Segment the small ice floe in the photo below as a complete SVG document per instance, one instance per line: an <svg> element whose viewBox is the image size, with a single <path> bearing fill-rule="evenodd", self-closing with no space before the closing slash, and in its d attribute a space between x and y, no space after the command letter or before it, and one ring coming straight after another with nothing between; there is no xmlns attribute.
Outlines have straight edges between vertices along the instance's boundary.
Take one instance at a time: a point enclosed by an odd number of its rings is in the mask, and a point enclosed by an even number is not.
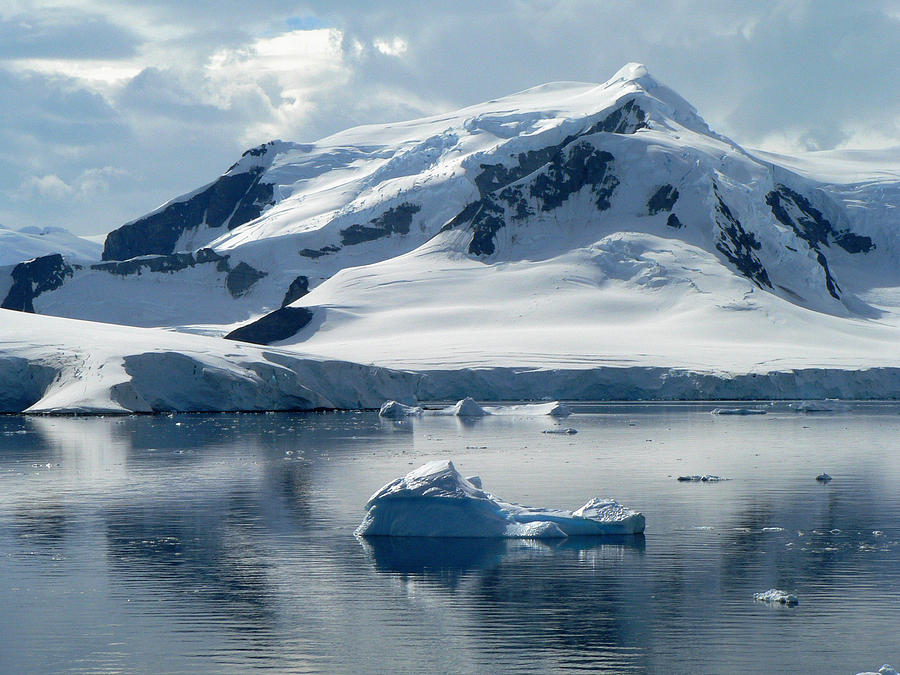
<svg viewBox="0 0 900 675"><path fill-rule="evenodd" d="M682 482L720 482L728 479L715 475L708 475L683 475L677 477L677 481Z"/></svg>
<svg viewBox="0 0 900 675"><path fill-rule="evenodd" d="M896 669L889 664L885 664L880 667L878 671L868 671L860 673L857 673L857 675L900 675Z"/></svg>
<svg viewBox="0 0 900 675"><path fill-rule="evenodd" d="M480 406L472 397L467 397L452 406L431 412L428 414L442 416L474 417L495 416L528 417L547 416L563 418L572 414L570 409L557 401L552 401L547 403L492 406Z"/></svg>
<svg viewBox="0 0 900 675"><path fill-rule="evenodd" d="M789 606L794 606L800 603L798 598L794 595L778 589L773 588L761 593L755 593L753 597L755 601L763 602L773 604L779 604Z"/></svg>
<svg viewBox="0 0 900 675"><path fill-rule="evenodd" d="M803 413L819 413L843 411L847 409L847 404L843 402L829 399L818 401L801 401L789 403L787 407L792 410Z"/></svg>
<svg viewBox="0 0 900 675"><path fill-rule="evenodd" d="M433 412L434 415L465 417L482 417L491 414L479 405L475 400L470 397L466 397L450 407L444 408Z"/></svg>
<svg viewBox="0 0 900 675"><path fill-rule="evenodd" d="M824 472L816 476L816 480L820 482L828 482L832 480L832 477L828 474Z"/></svg>
<svg viewBox="0 0 900 675"><path fill-rule="evenodd" d="M767 411L759 408L715 408L710 413L714 415L732 415L737 416L760 415L767 414Z"/></svg>
<svg viewBox="0 0 900 675"><path fill-rule="evenodd" d="M569 416L573 413L568 407L557 401L552 401L547 403L510 405L500 406L485 406L484 408L487 413L491 415L504 416L549 416L557 418L564 418Z"/></svg>
<svg viewBox="0 0 900 675"><path fill-rule="evenodd" d="M572 435L578 433L577 429L569 427L553 427L555 428L546 429L541 432L547 434Z"/></svg>
<svg viewBox="0 0 900 675"><path fill-rule="evenodd" d="M372 496L366 505L367 512L355 534L362 536L533 538L562 538L572 536L624 535L644 533L645 516L610 499L594 498L575 511L534 508L508 503L482 489L481 481L464 478L450 460L429 463L387 484Z"/></svg>
<svg viewBox="0 0 900 675"><path fill-rule="evenodd" d="M387 400L381 407L379 411L379 416L390 419L398 420L399 419L405 419L406 417L422 415L423 409L417 406L408 406L393 400Z"/></svg>
<svg viewBox="0 0 900 675"><path fill-rule="evenodd" d="M772 526L770 527L764 527L760 530L764 533L777 533L785 531L783 527Z"/></svg>

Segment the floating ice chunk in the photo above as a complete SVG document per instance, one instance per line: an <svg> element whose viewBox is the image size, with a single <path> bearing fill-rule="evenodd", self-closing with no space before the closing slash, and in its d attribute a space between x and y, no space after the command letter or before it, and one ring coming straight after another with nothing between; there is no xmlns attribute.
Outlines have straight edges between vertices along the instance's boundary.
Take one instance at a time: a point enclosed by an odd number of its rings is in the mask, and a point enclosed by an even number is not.
<svg viewBox="0 0 900 675"><path fill-rule="evenodd" d="M403 419L410 416L418 416L423 414L423 408L416 406L408 406L393 400L389 400L382 405L379 411L379 416L391 419Z"/></svg>
<svg viewBox="0 0 900 675"><path fill-rule="evenodd" d="M738 416L757 415L762 415L767 414L767 411L757 408L716 408L711 411L711 414L718 415L734 415Z"/></svg>
<svg viewBox="0 0 900 675"><path fill-rule="evenodd" d="M622 535L643 533L646 519L641 513L627 508L610 499L593 499L574 512L560 510L533 508L507 503L482 489L480 480L474 481L464 478L450 461L436 461L427 464L386 485L373 495L366 505L367 514L355 533L361 536L481 537L524 538L560 538L570 536Z"/></svg>
<svg viewBox="0 0 900 675"><path fill-rule="evenodd" d="M553 434L571 435L579 433L576 429L569 427L553 427L555 428L546 429L541 433L548 434Z"/></svg>
<svg viewBox="0 0 900 675"><path fill-rule="evenodd" d="M774 526L770 527L764 527L760 530L765 533L774 533L783 532L785 528L781 527Z"/></svg>
<svg viewBox="0 0 900 675"><path fill-rule="evenodd" d="M552 407L549 412L547 412L548 415L560 418L571 416L572 412L567 406L558 402L553 402Z"/></svg>
<svg viewBox="0 0 900 675"><path fill-rule="evenodd" d="M788 404L788 408L789 408L797 412L812 413L821 412L831 412L836 409L830 404L819 401L801 401Z"/></svg>
<svg viewBox="0 0 900 675"><path fill-rule="evenodd" d="M572 414L571 409L555 400L550 402L535 404L523 404L503 406L486 406L484 409L488 414L502 416L551 416L559 418L563 418Z"/></svg>
<svg viewBox="0 0 900 675"><path fill-rule="evenodd" d="M491 414L469 396L450 407L435 411L433 414L438 415L442 415L464 417L479 417L486 416Z"/></svg>
<svg viewBox="0 0 900 675"><path fill-rule="evenodd" d="M762 602L792 606L799 604L798 598L794 595L778 589L773 588L763 592L754 594L754 600Z"/></svg>
<svg viewBox="0 0 900 675"><path fill-rule="evenodd" d="M832 480L832 477L828 474L824 472L816 476L816 480L820 482L828 482Z"/></svg>
<svg viewBox="0 0 900 675"><path fill-rule="evenodd" d="M677 480L680 482L720 482L728 479L715 475L708 475L686 475L678 476Z"/></svg>
<svg viewBox="0 0 900 675"><path fill-rule="evenodd" d="M885 664L877 671L868 671L860 673L857 673L857 675L900 675L900 673L889 664Z"/></svg>

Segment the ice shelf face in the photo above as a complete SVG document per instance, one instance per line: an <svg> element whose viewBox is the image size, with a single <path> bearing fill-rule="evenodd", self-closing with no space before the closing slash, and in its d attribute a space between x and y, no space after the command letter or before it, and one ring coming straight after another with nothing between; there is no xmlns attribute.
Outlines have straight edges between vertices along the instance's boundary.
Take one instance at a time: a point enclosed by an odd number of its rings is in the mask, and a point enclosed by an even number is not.
<svg viewBox="0 0 900 675"><path fill-rule="evenodd" d="M528 507L507 503L480 488L480 482L465 478L456 469L451 461L436 461L429 463L386 485L373 495L366 504L367 514L355 533L360 536L454 537L527 538L562 538L571 536L627 535L644 533L645 516L610 499L594 498L575 512Z"/></svg>

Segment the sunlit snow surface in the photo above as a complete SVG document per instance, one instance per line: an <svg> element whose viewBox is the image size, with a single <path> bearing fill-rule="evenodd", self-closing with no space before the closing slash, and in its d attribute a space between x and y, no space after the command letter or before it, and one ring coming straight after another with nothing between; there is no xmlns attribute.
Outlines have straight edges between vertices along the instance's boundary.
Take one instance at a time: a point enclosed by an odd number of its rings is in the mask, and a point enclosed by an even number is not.
<svg viewBox="0 0 900 675"><path fill-rule="evenodd" d="M372 496L366 505L367 514L355 534L362 536L518 538L551 539L572 536L627 535L644 533L645 516L610 499L593 498L580 508L574 511L533 508L505 502L463 477L450 460L431 462L386 485Z"/></svg>
<svg viewBox="0 0 900 675"><path fill-rule="evenodd" d="M11 265L34 258L56 253L62 254L66 259L78 262L99 259L103 247L94 241L74 235L63 228L55 227L38 228L28 227L17 230L0 225L0 267Z"/></svg>

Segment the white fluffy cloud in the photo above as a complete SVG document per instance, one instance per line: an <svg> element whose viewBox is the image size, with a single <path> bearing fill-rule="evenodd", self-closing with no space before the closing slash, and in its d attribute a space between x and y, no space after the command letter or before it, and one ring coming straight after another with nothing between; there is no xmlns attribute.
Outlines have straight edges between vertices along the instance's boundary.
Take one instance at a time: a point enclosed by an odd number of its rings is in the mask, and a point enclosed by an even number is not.
<svg viewBox="0 0 900 675"><path fill-rule="evenodd" d="M683 0L597 2L593 0L497 0L491 3L468 3L337 0L261 0L249 4L204 0L178 4L160 0L11 0L0 7L0 219L14 225L64 225L83 232L105 231L219 175L244 148L274 138L309 141L355 124L402 119L467 105L552 80L603 81L627 61L644 61L653 74L687 97L716 129L747 145L783 150L900 144L900 0L796 0L771 2Z"/></svg>

